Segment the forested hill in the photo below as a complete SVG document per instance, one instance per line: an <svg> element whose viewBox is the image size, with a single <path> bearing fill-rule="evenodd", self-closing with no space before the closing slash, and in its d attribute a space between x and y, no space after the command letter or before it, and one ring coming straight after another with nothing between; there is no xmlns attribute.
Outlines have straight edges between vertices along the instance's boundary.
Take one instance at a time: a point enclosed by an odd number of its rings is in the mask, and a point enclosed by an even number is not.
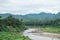
<svg viewBox="0 0 60 40"><path fill-rule="evenodd" d="M8 13L4 14L0 14L1 17L2 15L2 18L5 18L9 16L10 15L11 15L14 17L18 19L22 19L21 18L25 20L51 20L60 19L60 12L56 13L58 14L46 13L47 12L42 12L37 14L33 14L21 15L12 15L13 14Z"/></svg>
<svg viewBox="0 0 60 40"><path fill-rule="evenodd" d="M26 29L26 27L24 25L23 20L19 20L11 16L6 17L8 18L2 19L1 15L0 17L0 31L9 32L20 32Z"/></svg>

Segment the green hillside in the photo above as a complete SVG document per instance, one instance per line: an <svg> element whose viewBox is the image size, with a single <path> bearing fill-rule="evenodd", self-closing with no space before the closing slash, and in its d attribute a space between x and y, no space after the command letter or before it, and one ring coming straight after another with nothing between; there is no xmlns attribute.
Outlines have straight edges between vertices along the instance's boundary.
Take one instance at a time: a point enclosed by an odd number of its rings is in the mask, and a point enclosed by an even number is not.
<svg viewBox="0 0 60 40"><path fill-rule="evenodd" d="M0 19L0 31L4 31L8 32L9 31L13 31L20 32L21 30L25 30L26 29L23 23L23 20L19 20L14 18L11 16L8 17L4 19L3 20L1 16Z"/></svg>
<svg viewBox="0 0 60 40"><path fill-rule="evenodd" d="M14 15L9 13L1 14L0 15L1 16L3 17L1 18L5 18L9 16L10 15L11 15L15 18L20 19L24 19L24 21L36 20L40 21L38 20L53 20L60 19L60 12L59 12L56 14L43 12L39 12L41 13L32 14L20 15Z"/></svg>
<svg viewBox="0 0 60 40"><path fill-rule="evenodd" d="M23 36L22 31L24 31L26 28L24 25L22 18L21 20L19 20L15 18L10 15L11 16L6 17L8 18L2 19L1 15L0 18L0 40L31 40L27 37Z"/></svg>

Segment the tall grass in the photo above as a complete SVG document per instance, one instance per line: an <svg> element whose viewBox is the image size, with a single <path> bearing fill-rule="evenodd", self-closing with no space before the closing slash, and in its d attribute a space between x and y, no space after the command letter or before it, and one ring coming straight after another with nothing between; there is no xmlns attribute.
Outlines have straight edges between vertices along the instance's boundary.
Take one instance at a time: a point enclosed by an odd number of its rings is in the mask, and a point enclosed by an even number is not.
<svg viewBox="0 0 60 40"><path fill-rule="evenodd" d="M60 26L46 26L45 28L41 28L42 31L54 33L60 33Z"/></svg>
<svg viewBox="0 0 60 40"><path fill-rule="evenodd" d="M24 37L24 36L18 33L6 32L0 32L0 40L31 40L27 37Z"/></svg>

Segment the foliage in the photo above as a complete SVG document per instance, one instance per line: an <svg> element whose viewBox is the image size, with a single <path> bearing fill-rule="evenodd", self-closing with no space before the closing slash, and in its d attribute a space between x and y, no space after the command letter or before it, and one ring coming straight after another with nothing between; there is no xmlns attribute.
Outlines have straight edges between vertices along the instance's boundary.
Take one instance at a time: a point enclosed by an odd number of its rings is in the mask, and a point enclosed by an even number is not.
<svg viewBox="0 0 60 40"><path fill-rule="evenodd" d="M26 29L26 27L25 27L22 19L20 20L13 17L12 16L11 14L10 16L4 19L2 19L1 15L0 18L0 40L31 40L27 37L25 37L21 34L19 34L20 32ZM18 34L18 32L19 32L19 33Z"/></svg>
<svg viewBox="0 0 60 40"><path fill-rule="evenodd" d="M4 19L0 19L0 31L13 31L20 32L22 29L22 31L26 29L22 20L17 19L13 17L12 16L11 14L10 16ZM1 18L1 17L0 16L0 18Z"/></svg>
<svg viewBox="0 0 60 40"><path fill-rule="evenodd" d="M24 37L24 36L18 33L14 33L6 32L0 32L0 40L31 40L27 37Z"/></svg>
<svg viewBox="0 0 60 40"><path fill-rule="evenodd" d="M45 32L57 33L60 33L60 26L46 26L45 28L41 28L39 29Z"/></svg>
<svg viewBox="0 0 60 40"><path fill-rule="evenodd" d="M52 20L46 21L48 20L44 21L46 20L42 21L29 21L25 22L25 25L28 26L52 26L50 25L55 26L56 26L60 25L60 19L55 19L57 20Z"/></svg>

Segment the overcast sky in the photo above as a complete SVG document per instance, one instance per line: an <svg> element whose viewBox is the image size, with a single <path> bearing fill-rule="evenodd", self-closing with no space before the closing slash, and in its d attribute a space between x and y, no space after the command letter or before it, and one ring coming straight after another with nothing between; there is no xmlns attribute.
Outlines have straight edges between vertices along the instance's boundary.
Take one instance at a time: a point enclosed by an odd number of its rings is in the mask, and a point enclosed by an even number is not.
<svg viewBox="0 0 60 40"><path fill-rule="evenodd" d="M34 13L45 12L58 13L56 12L60 11L60 0L0 0L0 13L5 13L18 14L23 15L31 13Z"/></svg>

